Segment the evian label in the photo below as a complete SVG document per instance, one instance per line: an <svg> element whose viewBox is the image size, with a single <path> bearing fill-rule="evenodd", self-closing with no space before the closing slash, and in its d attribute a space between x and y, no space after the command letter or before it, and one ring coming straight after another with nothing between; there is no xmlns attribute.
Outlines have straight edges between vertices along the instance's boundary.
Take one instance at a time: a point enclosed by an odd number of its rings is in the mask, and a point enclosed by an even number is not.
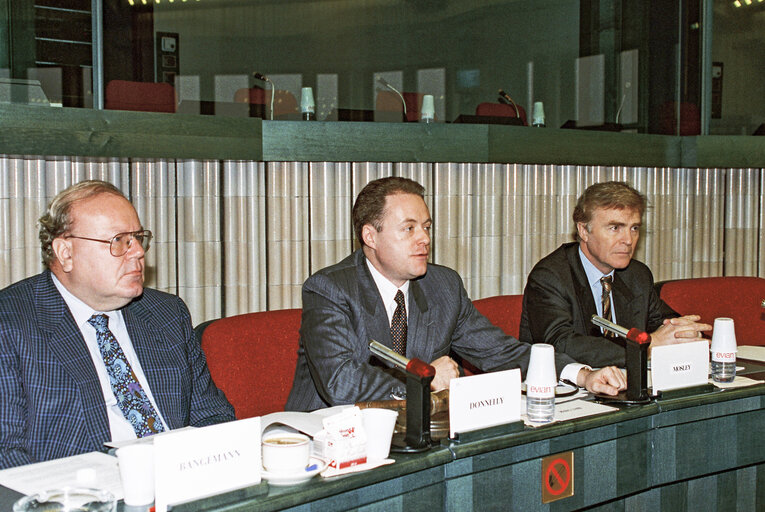
<svg viewBox="0 0 765 512"><path fill-rule="evenodd" d="M718 362L736 362L736 351L712 351L712 360Z"/></svg>
<svg viewBox="0 0 765 512"><path fill-rule="evenodd" d="M530 384L527 383L527 396L535 398L551 398L555 396L555 386L550 385L546 385Z"/></svg>

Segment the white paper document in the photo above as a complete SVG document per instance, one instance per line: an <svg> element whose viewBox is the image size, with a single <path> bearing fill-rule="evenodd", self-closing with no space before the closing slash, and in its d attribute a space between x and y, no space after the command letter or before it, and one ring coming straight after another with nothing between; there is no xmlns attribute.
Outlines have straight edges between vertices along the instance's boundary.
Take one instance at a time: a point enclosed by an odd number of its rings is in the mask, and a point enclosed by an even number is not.
<svg viewBox="0 0 765 512"><path fill-rule="evenodd" d="M554 418L553 422L564 421L618 410L618 408L578 398L565 398L556 400ZM526 413L526 397L524 396L522 402L522 418L526 426L537 427L543 426L543 424L529 422Z"/></svg>
<svg viewBox="0 0 765 512"><path fill-rule="evenodd" d="M307 435L313 437L323 429L322 420L324 416L322 414L301 412L288 412L275 412L261 417L261 430L264 431L269 427L273 425L284 425L290 427Z"/></svg>
<svg viewBox="0 0 765 512"><path fill-rule="evenodd" d="M741 359L745 359L754 361L765 362L765 346L738 346L737 357Z"/></svg>
<svg viewBox="0 0 765 512"><path fill-rule="evenodd" d="M109 491L118 499L123 499L123 491L116 457L100 452L91 452L84 454L11 468L0 471L0 484L27 495L43 491L67 486L80 487L93 487ZM95 481L89 482L78 481L77 475L79 470L94 470L89 472L92 477L95 471Z"/></svg>

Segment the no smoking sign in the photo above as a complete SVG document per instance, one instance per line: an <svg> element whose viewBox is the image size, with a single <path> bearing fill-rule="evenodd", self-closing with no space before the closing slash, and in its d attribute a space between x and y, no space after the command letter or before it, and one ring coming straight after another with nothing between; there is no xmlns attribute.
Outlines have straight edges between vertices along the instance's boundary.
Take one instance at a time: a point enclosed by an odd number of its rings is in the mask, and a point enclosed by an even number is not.
<svg viewBox="0 0 765 512"><path fill-rule="evenodd" d="M541 473L542 481L542 503L549 503L564 498L572 496L574 492L573 478L574 474L574 461L573 452L565 452L565 453L548 456L542 459L542 469Z"/></svg>

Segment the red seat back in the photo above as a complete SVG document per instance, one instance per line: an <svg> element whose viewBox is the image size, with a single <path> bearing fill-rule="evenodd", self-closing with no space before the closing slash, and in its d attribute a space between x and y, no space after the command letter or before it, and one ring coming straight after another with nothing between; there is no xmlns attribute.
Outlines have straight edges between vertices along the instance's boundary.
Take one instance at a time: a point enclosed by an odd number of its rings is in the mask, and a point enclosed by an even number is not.
<svg viewBox="0 0 765 512"><path fill-rule="evenodd" d="M761 302L765 297L765 279L756 277L712 277L710 278L694 278L656 283L660 290L660 296L669 306L682 315L699 314L702 320L712 326L716 317L728 317L734 320L737 343L741 345L765 345L765 310L761 306Z"/></svg>
<svg viewBox="0 0 765 512"><path fill-rule="evenodd" d="M508 335L518 338L522 311L523 295L502 295L484 298L473 301L474 306L495 325L499 327Z"/></svg>
<svg viewBox="0 0 765 512"><path fill-rule="evenodd" d="M292 386L296 364L302 309L287 309L238 315L213 321L203 330L201 346L206 355L210 372L217 387L223 391L235 410L238 420L283 410Z"/></svg>
<svg viewBox="0 0 765 512"><path fill-rule="evenodd" d="M120 110L175 113L176 109L176 98L173 86L167 83L138 82L121 80L112 80L106 85L105 96L105 109Z"/></svg>
<svg viewBox="0 0 765 512"><path fill-rule="evenodd" d="M395 92L384 90L377 92L375 110L379 112L401 112L403 116L403 105L399 96ZM419 120L424 94L413 92L402 92L407 111L406 116L406 122L414 122Z"/></svg>

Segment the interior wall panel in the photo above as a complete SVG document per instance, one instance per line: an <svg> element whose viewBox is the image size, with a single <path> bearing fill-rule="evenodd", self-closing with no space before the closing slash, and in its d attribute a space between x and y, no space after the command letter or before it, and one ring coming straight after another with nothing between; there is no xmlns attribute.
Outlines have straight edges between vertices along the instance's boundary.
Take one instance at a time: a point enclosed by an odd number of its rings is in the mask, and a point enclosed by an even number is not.
<svg viewBox="0 0 765 512"><path fill-rule="evenodd" d="M105 179L120 187L132 200L145 227L156 235L147 257L147 285L180 295L188 304L195 322L254 311L301 307L300 288L310 273L337 262L357 247L351 227L351 211L356 195L367 182L388 175L408 176L426 186L426 200L433 218L432 261L452 267L460 273L471 298L522 293L526 278L534 263L573 237L573 210L577 197L593 182L614 179L627 180L649 198L636 257L652 267L656 280L723 275L765 275L762 251L763 228L763 169L718 169L499 164L357 162L288 162L143 160L0 156L0 287L41 271L37 221L56 192L83 179Z"/></svg>

